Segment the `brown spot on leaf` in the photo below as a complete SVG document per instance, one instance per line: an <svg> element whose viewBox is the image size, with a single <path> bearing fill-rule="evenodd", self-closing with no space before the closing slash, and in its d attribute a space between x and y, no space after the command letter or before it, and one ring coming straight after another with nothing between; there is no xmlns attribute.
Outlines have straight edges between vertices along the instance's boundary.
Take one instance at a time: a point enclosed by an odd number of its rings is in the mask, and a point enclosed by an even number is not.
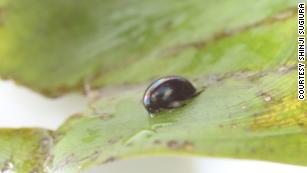
<svg viewBox="0 0 307 173"><path fill-rule="evenodd" d="M251 153L255 154L256 153L256 149L255 148L251 148L250 150L250 154Z"/></svg>
<svg viewBox="0 0 307 173"><path fill-rule="evenodd" d="M288 11L283 11L283 12L276 14L278 15L273 16L273 20L284 20L291 17L295 15L295 11L293 10L286 10Z"/></svg>
<svg viewBox="0 0 307 173"><path fill-rule="evenodd" d="M169 48L163 51L162 52L163 55L168 56L173 56L181 52L186 49L192 48L201 49L208 45L209 44L220 40L225 38L230 37L249 30L255 28L267 25L292 18L296 13L296 8L290 8L286 10L279 13L275 15L256 22L254 23L243 26L237 28L231 29L216 33L216 34L211 37L204 40L196 41L197 42L188 43Z"/></svg>
<svg viewBox="0 0 307 173"><path fill-rule="evenodd" d="M229 72L222 74L214 74L206 76L201 76L197 78L194 79L195 83L198 83L198 86L201 86L205 88L208 87L213 86L220 82L224 81L224 80L232 78L239 79L246 79L250 81L251 82L255 82L260 79L270 74L275 73L273 74L279 73L279 69L270 69L265 71L255 72L246 70L242 70L233 72ZM295 66L291 65L287 65L283 66L286 70L288 72L290 72L296 70Z"/></svg>
<svg viewBox="0 0 307 173"><path fill-rule="evenodd" d="M0 27L3 26L4 26L5 22L5 18L7 13L4 7L0 7Z"/></svg>
<svg viewBox="0 0 307 173"><path fill-rule="evenodd" d="M91 161L94 161L98 159L101 152L101 151L96 150L95 152L94 150L94 154L93 152L90 158Z"/></svg>
<svg viewBox="0 0 307 173"><path fill-rule="evenodd" d="M109 139L108 142L108 143L112 145L118 142L120 138L111 138L113 139Z"/></svg>
<svg viewBox="0 0 307 173"><path fill-rule="evenodd" d="M105 163L109 163L113 162L117 160L117 158L113 156L112 156L108 158L103 162Z"/></svg>
<svg viewBox="0 0 307 173"><path fill-rule="evenodd" d="M272 96L266 92L261 92L257 95L263 98L262 99L266 102L271 102L272 100Z"/></svg>
<svg viewBox="0 0 307 173"><path fill-rule="evenodd" d="M101 151L99 150L95 150L95 151L86 156L83 157L79 159L79 162L86 161L94 161L98 159L100 154L101 154Z"/></svg>
<svg viewBox="0 0 307 173"><path fill-rule="evenodd" d="M112 115L106 113L102 113L99 115L99 119L104 120L108 120L112 118Z"/></svg>
<svg viewBox="0 0 307 173"><path fill-rule="evenodd" d="M74 162L75 159L76 161L76 157L74 153L69 154L71 155L67 155L69 156L65 158L67 159L64 160L64 165L66 165L72 162Z"/></svg>
<svg viewBox="0 0 307 173"><path fill-rule="evenodd" d="M171 140L167 142L167 146L171 149L181 149L189 151L191 151L195 148L194 147L193 143L189 141L179 142L175 140Z"/></svg>
<svg viewBox="0 0 307 173"><path fill-rule="evenodd" d="M161 144L161 141L159 140L154 140L154 142L153 143L157 145Z"/></svg>
<svg viewBox="0 0 307 173"><path fill-rule="evenodd" d="M264 77L269 73L265 72L257 72L259 73L255 73L248 76L248 80L252 82L256 82L257 81L263 77Z"/></svg>
<svg viewBox="0 0 307 173"><path fill-rule="evenodd" d="M188 151L192 151L194 148L194 147L193 143L188 141L184 141L184 143L182 145L184 149Z"/></svg>
<svg viewBox="0 0 307 173"><path fill-rule="evenodd" d="M94 114L100 118L98 119L104 120L108 120L112 118L113 118L113 116L109 114L104 112L95 106L90 106L91 110L92 108L93 114Z"/></svg>
<svg viewBox="0 0 307 173"><path fill-rule="evenodd" d="M175 140L171 140L167 142L167 146L172 149L178 149L179 147L179 143Z"/></svg>
<svg viewBox="0 0 307 173"><path fill-rule="evenodd" d="M287 66L283 66L278 69L278 72L282 74L285 74L290 72L294 70L296 70L297 66L295 65L289 65Z"/></svg>

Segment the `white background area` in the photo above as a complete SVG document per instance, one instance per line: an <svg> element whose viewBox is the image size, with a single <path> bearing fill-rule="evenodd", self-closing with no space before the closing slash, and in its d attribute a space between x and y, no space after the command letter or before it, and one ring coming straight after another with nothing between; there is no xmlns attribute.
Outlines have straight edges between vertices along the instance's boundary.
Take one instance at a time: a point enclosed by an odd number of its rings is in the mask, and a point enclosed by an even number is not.
<svg viewBox="0 0 307 173"><path fill-rule="evenodd" d="M0 81L0 127L42 127L51 129L55 129L70 115L85 109L86 101L81 95L75 94L71 94L55 99L46 98L37 93L31 91L27 88L15 85L12 81ZM305 167L257 161L251 161L228 159L196 158L157 158L135 159L116 162L91 169L82 173L307 173L307 168Z"/></svg>

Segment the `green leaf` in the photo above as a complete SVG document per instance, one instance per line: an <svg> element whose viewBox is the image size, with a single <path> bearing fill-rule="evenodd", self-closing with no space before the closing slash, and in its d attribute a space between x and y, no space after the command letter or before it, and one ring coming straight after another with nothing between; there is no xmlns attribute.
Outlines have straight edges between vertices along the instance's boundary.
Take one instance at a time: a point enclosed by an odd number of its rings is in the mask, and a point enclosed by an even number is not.
<svg viewBox="0 0 307 173"><path fill-rule="evenodd" d="M14 130L10 129L1 129L0 132L0 172L6 173L15 172L21 172L19 173L28 172L43 172L45 168L44 167L44 163L48 156L49 151L52 144L53 139L50 131L42 129L18 129Z"/></svg>
<svg viewBox="0 0 307 173"><path fill-rule="evenodd" d="M133 157L161 155L195 155L217 157L224 157L267 160L278 162L302 165L307 165L306 155L307 151L307 130L306 103L298 102L295 96L295 66L285 66L278 69L258 72L242 71L227 74L220 76L212 76L196 78L194 82L199 87L206 87L205 91L188 103L185 107L163 112L152 119L141 104L142 94L146 86L142 85L124 89L114 88L114 92L108 91L108 97L103 91L86 112L73 116L56 131L48 135L42 130L35 133L28 130L5 130L0 132L1 141L0 146L6 151L0 155L1 160L8 161L22 172L35 169L39 171L43 167L46 172L76 172L97 165L120 159ZM33 160L42 162L33 162L28 158L43 158ZM20 149L20 143L26 144Z"/></svg>
<svg viewBox="0 0 307 173"><path fill-rule="evenodd" d="M296 2L292 0L278 0L274 1L260 0L256 3L238 0L217 3L215 0L192 0L188 1L168 0L148 1L132 0L126 1L116 0L98 1L92 0L88 1L58 0L34 0L24 1L18 0L10 1L2 0L0 4L0 77L5 78L11 78L34 89L49 95L58 95L68 91L82 88L84 81L89 81L96 87L113 84L122 84L140 82L166 74L185 74L193 76L215 72L227 71L250 68L255 69L272 66L286 61L293 53L295 45L295 40L291 40L294 36ZM249 33L222 43L218 41L228 37L235 37L242 32L265 25L289 18L293 19L291 24L269 28L265 28ZM258 33L266 29L270 30L265 35ZM241 46L236 43L239 38L242 42ZM159 70L156 65L167 69ZM233 58L224 58L228 54ZM148 68L138 68L144 65ZM285 37L278 37L281 33ZM234 63L229 61L234 58ZM246 62L250 63L245 67ZM257 51L261 48L262 52Z"/></svg>
<svg viewBox="0 0 307 173"><path fill-rule="evenodd" d="M204 86L208 88L186 106L175 110L164 112L153 118L150 117L140 102L145 86L135 87L110 96L103 96L90 107L93 108L81 116L77 116L66 122L58 131L61 137L51 152L55 157L52 166L52 171L62 170L66 172L74 172L78 169L107 162L111 160L137 156L170 155L176 154L242 158L268 160L279 162L306 165L307 142L306 105L297 101L295 94L295 73L292 66L286 68L287 72L283 73L278 70L264 71L259 73L243 72L238 72L226 75L213 82L210 76L197 82L199 86ZM67 162L69 157L72 161Z"/></svg>
<svg viewBox="0 0 307 173"><path fill-rule="evenodd" d="M120 1L83 1L37 0L17 1L0 1L1 8L0 45L0 74L5 78L12 78L46 94L55 95L74 89L81 89L86 78L86 85L96 88L107 86L90 92L90 104L85 112L73 116L54 132L41 129L22 129L0 130L0 148L5 148L0 153L0 169L12 169L18 172L74 172L107 162L134 157L161 155L193 155L267 160L302 165L307 165L307 111L306 102L299 102L296 97L296 2L287 0L247 2L242 0L217 2L212 0L195 0L182 2L174 0L142 1L138 0ZM206 88L201 94L194 98L184 107L163 112L152 118L148 115L141 102L143 94L151 79L171 74L182 75L191 80L198 89ZM19 148L20 143L24 143L23 148Z"/></svg>

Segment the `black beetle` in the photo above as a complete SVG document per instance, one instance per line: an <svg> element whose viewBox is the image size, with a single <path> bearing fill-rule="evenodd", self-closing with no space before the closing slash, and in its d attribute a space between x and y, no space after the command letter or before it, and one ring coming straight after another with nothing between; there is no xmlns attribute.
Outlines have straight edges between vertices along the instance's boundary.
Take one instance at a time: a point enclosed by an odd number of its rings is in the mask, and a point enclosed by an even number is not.
<svg viewBox="0 0 307 173"><path fill-rule="evenodd" d="M195 88L192 84L191 82L184 78L179 76L167 76L169 77L164 77L155 81L149 85L149 86L146 90L143 99L143 103L147 111L151 114L157 113L165 109L170 109L179 107L183 105L183 101L184 101L193 97L198 94Z"/></svg>

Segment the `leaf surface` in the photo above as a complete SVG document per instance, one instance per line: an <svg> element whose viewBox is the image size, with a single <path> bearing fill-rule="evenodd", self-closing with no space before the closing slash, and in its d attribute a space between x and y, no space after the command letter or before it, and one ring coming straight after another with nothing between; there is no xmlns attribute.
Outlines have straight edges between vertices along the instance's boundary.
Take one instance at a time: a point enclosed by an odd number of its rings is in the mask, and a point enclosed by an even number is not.
<svg viewBox="0 0 307 173"><path fill-rule="evenodd" d="M289 41L294 35L296 3L292 0L280 0L274 1L260 0L256 3L239 0L218 3L214 0L193 0L189 1L167 0L149 1L131 0L127 1L117 0L98 1L94 0L87 1L59 0L35 0L23 1L19 0L11 1L1 0L0 8L0 77L8 79L13 79L47 95L56 96L72 90L82 89L85 82L89 82L95 87L148 81L154 77L169 74L185 74L194 76L216 72L250 68L255 69L267 67L285 62L290 56L295 47L294 40ZM239 38L231 39L227 42L219 43L218 40L238 35L241 32L289 18L294 22L285 26L275 26L264 35L260 34L266 27L252 33L247 33ZM262 48L262 52L259 52L258 48ZM223 63L222 68L218 63ZM242 43L238 45L238 39ZM161 70L156 67L165 68ZM248 61L250 65L245 65Z"/></svg>
<svg viewBox="0 0 307 173"><path fill-rule="evenodd" d="M74 172L119 159L159 155L190 155L255 159L302 165L307 166L307 109L306 102L299 102L296 97L296 24L296 1L282 0L272 1L260 0L254 3L241 0L217 2L212 0L203 1L199 0L183 1L170 0L146 1L133 0L125 1L69 1L50 0L6 1L1 0L0 5L0 75L4 78L12 78L34 89L48 95L58 95L81 88L86 85L96 89L90 91L90 104L85 112L74 115L57 130L52 132L42 129L0 129L0 147L4 148L0 153L0 169L21 172ZM163 112L152 118L148 115L141 102L144 92L151 79L173 74L186 76L199 90L204 88L200 95L194 98L184 107Z"/></svg>

